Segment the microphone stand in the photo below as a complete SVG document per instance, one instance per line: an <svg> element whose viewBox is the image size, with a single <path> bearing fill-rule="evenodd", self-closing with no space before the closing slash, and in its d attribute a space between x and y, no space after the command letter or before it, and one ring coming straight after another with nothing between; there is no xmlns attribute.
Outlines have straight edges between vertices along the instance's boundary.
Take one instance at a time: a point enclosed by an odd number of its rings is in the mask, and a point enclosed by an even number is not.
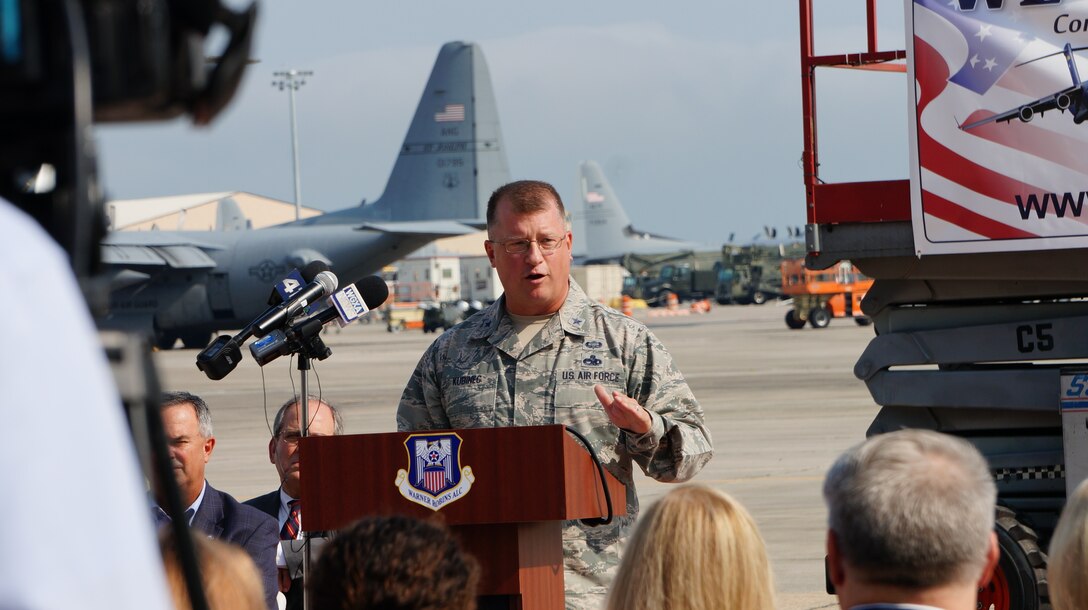
<svg viewBox="0 0 1088 610"><path fill-rule="evenodd" d="M308 372L311 368L310 358L304 349L298 352L298 370L300 374L300 396L299 400L300 420L300 433L302 438L307 437L309 421L308 408L309 397L308 384ZM304 527L301 531L303 543L303 570L302 583L306 585L311 570L310 541L309 533ZM303 596L303 610L310 610L311 604L309 588L304 585Z"/></svg>
<svg viewBox="0 0 1088 610"><path fill-rule="evenodd" d="M300 435L303 439L309 435L309 413L308 406L309 400L308 373L311 368L311 358L322 360L331 355L331 351L324 343L319 336L315 336L308 340L299 342L297 370L300 374L300 386L299 409L301 421L300 426ZM310 537L309 531L303 527L302 531L303 549L303 573L302 578L304 585L308 580L311 568ZM303 597L303 610L310 610L311 606L309 587L304 586Z"/></svg>

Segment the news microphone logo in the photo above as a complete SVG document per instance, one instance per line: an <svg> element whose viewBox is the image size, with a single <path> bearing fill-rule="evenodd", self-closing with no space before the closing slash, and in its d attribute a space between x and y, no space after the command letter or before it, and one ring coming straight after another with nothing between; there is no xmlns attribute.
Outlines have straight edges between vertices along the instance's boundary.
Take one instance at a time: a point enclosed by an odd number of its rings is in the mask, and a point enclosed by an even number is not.
<svg viewBox="0 0 1088 610"><path fill-rule="evenodd" d="M275 284L275 289L280 297L280 302L287 301L292 294L300 289L307 283L298 269L294 269L284 278Z"/></svg>
<svg viewBox="0 0 1088 610"><path fill-rule="evenodd" d="M351 284L332 295L332 301L340 315L340 322L342 326L349 324L370 311L365 301L354 284Z"/></svg>

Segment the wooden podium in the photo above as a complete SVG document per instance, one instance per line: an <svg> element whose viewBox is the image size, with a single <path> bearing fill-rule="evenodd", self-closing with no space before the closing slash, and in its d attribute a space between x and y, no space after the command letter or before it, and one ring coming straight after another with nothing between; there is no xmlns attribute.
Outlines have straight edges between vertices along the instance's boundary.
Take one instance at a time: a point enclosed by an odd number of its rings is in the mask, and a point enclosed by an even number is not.
<svg viewBox="0 0 1088 610"><path fill-rule="evenodd" d="M336 530L366 515L400 514L426 519L438 511L460 539L464 548L478 559L482 569L478 593L485 607L560 610L564 607L562 521L607 516L607 507L600 477L588 451L560 425L313 437L300 440L301 498L305 511L304 528L309 531ZM626 489L605 469L605 483L610 491L614 516L626 515ZM440 489L452 479L460 481L451 489ZM443 453L459 453L445 461ZM419 502L440 506L435 510Z"/></svg>

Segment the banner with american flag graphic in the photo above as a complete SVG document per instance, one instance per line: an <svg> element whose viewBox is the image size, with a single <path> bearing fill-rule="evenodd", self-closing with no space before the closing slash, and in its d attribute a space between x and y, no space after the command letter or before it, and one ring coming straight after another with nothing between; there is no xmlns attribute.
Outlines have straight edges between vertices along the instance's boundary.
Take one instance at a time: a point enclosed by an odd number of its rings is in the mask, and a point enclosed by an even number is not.
<svg viewBox="0 0 1088 610"><path fill-rule="evenodd" d="M910 127L912 214L916 252L920 255L1088 247L1088 123L1088 88L1078 75L1088 67L1088 0L909 0L906 14L910 95L916 104Z"/></svg>

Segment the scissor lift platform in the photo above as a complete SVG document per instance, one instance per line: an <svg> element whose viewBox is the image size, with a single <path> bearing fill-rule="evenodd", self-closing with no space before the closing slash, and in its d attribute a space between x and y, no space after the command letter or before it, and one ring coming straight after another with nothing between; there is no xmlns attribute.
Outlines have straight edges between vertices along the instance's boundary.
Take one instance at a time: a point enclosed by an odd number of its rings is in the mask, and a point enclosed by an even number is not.
<svg viewBox="0 0 1088 610"><path fill-rule="evenodd" d="M806 193L806 266L824 270L847 259L874 281L861 306L874 322L875 335L853 369L880 407L868 435L909 427L933 429L968 439L986 455L998 487L998 535L1003 555L993 584L980 593L980 607L1007 610L1048 608L1045 549L1068 492L1088 475L1088 299L1088 249L969 253L917 257L911 221L909 180L826 183L819 176L815 100L816 68L827 67L905 71L905 51L877 51L875 0L866 0L867 50L861 53L818 56L813 52L812 0L800 0L802 91L805 146L803 164Z"/></svg>

